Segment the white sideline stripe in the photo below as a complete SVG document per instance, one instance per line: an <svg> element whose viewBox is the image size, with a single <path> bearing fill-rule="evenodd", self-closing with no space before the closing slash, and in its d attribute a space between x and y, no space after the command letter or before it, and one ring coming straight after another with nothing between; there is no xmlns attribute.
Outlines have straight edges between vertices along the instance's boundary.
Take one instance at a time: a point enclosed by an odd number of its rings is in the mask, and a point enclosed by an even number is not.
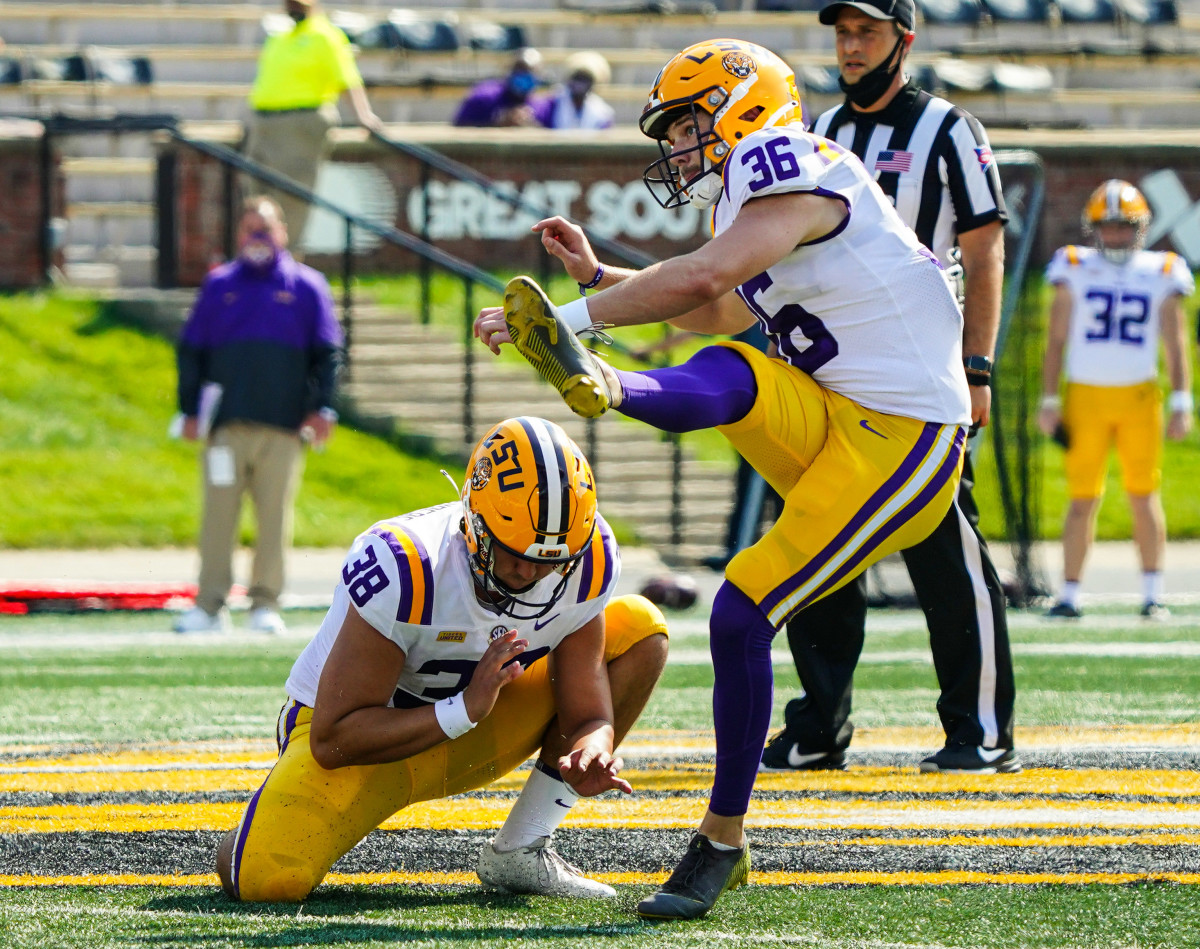
<svg viewBox="0 0 1200 949"><path fill-rule="evenodd" d="M1200 657L1200 642L1173 641L1160 643L1012 643L1011 648L1014 658L1025 656L1076 656L1120 658L1147 657L1166 657L1189 658ZM864 651L858 664L916 662L932 665L931 652L927 649ZM680 649L669 652L669 663L675 665L711 664L711 657L706 649ZM770 654L773 664L791 664L793 660L790 651L774 648Z"/></svg>
<svg viewBox="0 0 1200 949"><path fill-rule="evenodd" d="M278 759L272 758L259 761L249 761L238 763L220 762L197 763L184 761L160 764L62 765L32 766L0 766L0 774L72 774L95 773L136 773L198 771L214 771L269 770Z"/></svg>

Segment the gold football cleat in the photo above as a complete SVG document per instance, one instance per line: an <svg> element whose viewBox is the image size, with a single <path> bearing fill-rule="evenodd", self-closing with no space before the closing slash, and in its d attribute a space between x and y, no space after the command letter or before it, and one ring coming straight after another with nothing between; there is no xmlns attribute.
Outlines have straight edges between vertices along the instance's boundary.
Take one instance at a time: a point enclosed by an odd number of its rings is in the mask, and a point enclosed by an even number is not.
<svg viewBox="0 0 1200 949"><path fill-rule="evenodd" d="M575 414L587 418L594 418L604 414L615 401L599 360L587 350L559 317L556 309L539 286L529 276L516 276L507 283L504 300L505 321L513 344L545 380L555 388Z"/></svg>

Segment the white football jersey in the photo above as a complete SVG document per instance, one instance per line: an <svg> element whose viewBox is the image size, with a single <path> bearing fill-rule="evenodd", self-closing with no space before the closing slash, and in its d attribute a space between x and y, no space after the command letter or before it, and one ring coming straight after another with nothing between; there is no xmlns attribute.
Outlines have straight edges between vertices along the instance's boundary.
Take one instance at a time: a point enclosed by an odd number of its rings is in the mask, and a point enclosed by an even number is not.
<svg viewBox="0 0 1200 949"><path fill-rule="evenodd" d="M1123 386L1157 379L1161 306L1172 294L1190 295L1194 288L1192 273L1177 253L1138 250L1123 264L1112 263L1093 247L1068 245L1057 250L1046 270L1046 279L1051 284L1067 286L1073 303L1066 346L1065 375L1068 381L1095 386Z"/></svg>
<svg viewBox="0 0 1200 949"><path fill-rule="evenodd" d="M286 685L289 696L311 707L314 703L321 671L352 602L367 622L404 651L406 659L391 705L412 708L461 692L493 637L515 628L529 644L519 661L526 667L544 657L566 637L600 614L613 594L620 572L619 552L610 528L598 513L591 546L569 578L564 593L547 615L537 619L515 619L487 608L477 598L465 540L460 529L462 505L452 502L379 522L360 535L346 557L331 607L316 635L296 660ZM554 571L521 597L544 602L562 577Z"/></svg>
<svg viewBox="0 0 1200 949"><path fill-rule="evenodd" d="M808 133L799 124L756 130L734 148L724 166L724 189L714 209L713 230L718 235L730 226L745 203L756 197L793 192L810 192L844 201L849 212L842 226L821 240L802 246L737 289L785 360L811 375L820 384L874 410L939 423L970 423L970 399L962 364L962 316L951 287L935 256L919 243L857 157L834 142Z"/></svg>

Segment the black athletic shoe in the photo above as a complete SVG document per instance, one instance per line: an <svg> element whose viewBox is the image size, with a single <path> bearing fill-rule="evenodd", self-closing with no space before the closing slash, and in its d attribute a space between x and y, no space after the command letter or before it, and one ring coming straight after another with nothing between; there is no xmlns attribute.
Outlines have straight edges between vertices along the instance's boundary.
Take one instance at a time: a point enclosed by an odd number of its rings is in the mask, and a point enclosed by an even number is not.
<svg viewBox="0 0 1200 949"><path fill-rule="evenodd" d="M923 773L965 773L980 774L1017 773L1022 771L1022 767L1013 749L988 749L981 746L962 745L957 744L945 746L935 754L920 761L919 771Z"/></svg>
<svg viewBox="0 0 1200 949"><path fill-rule="evenodd" d="M737 850L726 851L717 849L703 834L695 833L689 843L685 854L670 877L656 893L638 903L637 912L642 918L663 920L694 919L703 916L711 909L720 895L747 882L750 862L748 844Z"/></svg>
<svg viewBox="0 0 1200 949"><path fill-rule="evenodd" d="M764 749L759 767L759 771L800 771L823 770L846 770L845 755L843 750L808 752L801 751L799 743L793 738L786 728L773 736Z"/></svg>
<svg viewBox="0 0 1200 949"><path fill-rule="evenodd" d="M1170 611L1163 605L1155 601L1148 601L1143 604L1139 614L1143 618L1158 621L1162 621L1170 618Z"/></svg>
<svg viewBox="0 0 1200 949"><path fill-rule="evenodd" d="M1057 618L1078 619L1083 615L1082 611L1077 607L1061 601L1056 603L1048 610L1045 615L1050 618Z"/></svg>

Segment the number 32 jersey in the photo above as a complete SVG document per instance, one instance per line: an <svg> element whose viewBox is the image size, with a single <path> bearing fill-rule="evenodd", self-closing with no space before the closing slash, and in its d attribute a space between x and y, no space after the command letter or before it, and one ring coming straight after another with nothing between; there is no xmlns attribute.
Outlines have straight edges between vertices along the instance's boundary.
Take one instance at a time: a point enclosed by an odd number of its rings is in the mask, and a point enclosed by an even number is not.
<svg viewBox="0 0 1200 949"><path fill-rule="evenodd" d="M1070 245L1058 249L1046 270L1047 283L1066 286L1072 301L1065 365L1066 380L1086 385L1105 386L1133 385L1157 378L1161 307L1164 301L1175 294L1190 295L1194 287L1192 274L1183 259L1173 252L1136 251L1125 264L1112 263L1093 247Z"/></svg>
<svg viewBox="0 0 1200 949"><path fill-rule="evenodd" d="M615 591L620 569L619 552L610 528L598 514L590 548L569 578L562 596L544 618L517 619L492 612L478 601L461 528L462 505L449 503L378 522L357 538L344 562L331 607L318 632L295 662L286 685L289 696L311 707L315 701L320 674L351 603L369 624L404 651L406 659L391 705L411 708L457 694L468 684L476 666L493 637L515 628L529 644L519 661L526 667L546 656L562 640L599 615ZM544 602L562 578L553 572L521 597Z"/></svg>
<svg viewBox="0 0 1200 949"><path fill-rule="evenodd" d="M805 132L799 124L755 130L732 150L723 171L724 190L713 210L714 236L729 228L744 205L757 197L806 191L843 202L848 212L842 224L827 236L797 249L736 289L786 361L812 376L818 383L872 410L946 424L965 424L970 422L970 400L961 361L962 316L951 288L934 255L918 241L856 156L829 140Z"/></svg>

